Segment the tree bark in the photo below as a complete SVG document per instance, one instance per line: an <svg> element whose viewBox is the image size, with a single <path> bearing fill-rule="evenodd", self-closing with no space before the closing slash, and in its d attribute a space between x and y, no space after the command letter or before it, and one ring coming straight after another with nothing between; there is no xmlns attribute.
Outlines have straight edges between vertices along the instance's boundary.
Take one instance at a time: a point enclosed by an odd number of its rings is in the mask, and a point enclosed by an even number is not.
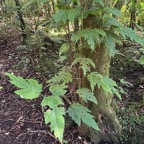
<svg viewBox="0 0 144 144"><path fill-rule="evenodd" d="M22 31L23 43L24 45L27 38L26 32L26 28L25 24L21 10L21 8L19 0L15 0L15 4L17 8L17 14L19 18L20 22L21 29Z"/></svg>

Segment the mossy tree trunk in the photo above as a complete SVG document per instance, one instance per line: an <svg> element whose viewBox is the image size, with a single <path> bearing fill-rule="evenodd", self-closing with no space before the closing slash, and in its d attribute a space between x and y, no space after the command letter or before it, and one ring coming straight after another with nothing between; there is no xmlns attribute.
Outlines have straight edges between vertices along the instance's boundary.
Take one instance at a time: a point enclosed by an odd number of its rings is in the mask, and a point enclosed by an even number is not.
<svg viewBox="0 0 144 144"><path fill-rule="evenodd" d="M118 143L117 136L120 135L121 131L121 126L119 122L115 112L112 106L113 96L112 94L109 94L107 97L103 89L98 89L100 88L95 87L94 93L98 102L98 105L95 104L90 102L89 104L88 102L88 106L95 118L98 122L101 130L101 132L97 132L91 128L90 128L85 125L84 124L80 130L83 135L87 136L96 144L98 143L100 139L110 140L111 139L116 143ZM93 52L88 48L83 48L82 53L87 57L91 58L95 64L96 68L95 69L91 69L91 71L95 71L99 73L103 76L109 76L109 73L111 58L108 50L103 43L99 45L97 44L96 48L95 46L95 51ZM98 28L102 29L102 22L100 18L92 15L90 15L84 20L83 24L84 28ZM90 85L86 78L84 79L82 83L82 87L90 87Z"/></svg>

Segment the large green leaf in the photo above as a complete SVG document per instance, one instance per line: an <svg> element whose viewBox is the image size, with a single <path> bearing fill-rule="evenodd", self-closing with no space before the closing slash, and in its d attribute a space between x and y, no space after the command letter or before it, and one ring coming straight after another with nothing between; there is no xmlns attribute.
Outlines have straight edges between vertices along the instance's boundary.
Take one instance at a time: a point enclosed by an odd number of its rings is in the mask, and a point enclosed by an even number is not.
<svg viewBox="0 0 144 144"><path fill-rule="evenodd" d="M97 15L97 16L101 16L103 12L103 8L93 7L89 8L91 9L85 11L85 15L88 16L88 14Z"/></svg>
<svg viewBox="0 0 144 144"><path fill-rule="evenodd" d="M115 39L110 35L112 34L108 33L107 34L104 39L105 45L108 49L110 56L114 56L116 54L115 43Z"/></svg>
<svg viewBox="0 0 144 144"><path fill-rule="evenodd" d="M43 106L48 106L52 109L55 109L53 108L60 106L58 105L63 105L64 104L61 98L62 97L55 96L51 95L53 96L44 97L41 103L41 106L45 107Z"/></svg>
<svg viewBox="0 0 144 144"><path fill-rule="evenodd" d="M82 105L78 103L73 103L75 104L72 104L69 108L67 112L68 112L68 113L75 122L80 126L81 126L81 122L82 122L89 126L90 127L95 128L93 129L99 130L99 128L95 120L94 121L94 117L95 116L91 115L91 111L86 107L85 107Z"/></svg>
<svg viewBox="0 0 144 144"><path fill-rule="evenodd" d="M89 81L90 81L90 85L93 92L94 90L95 85L96 86L98 82L102 80L102 75L101 75L96 72L92 72L87 76Z"/></svg>
<svg viewBox="0 0 144 144"><path fill-rule="evenodd" d="M83 101L87 102L88 100L94 102L96 105L97 103L96 97L95 97L93 92L90 92L92 91L86 88L80 88L82 89L77 89L76 93L77 91L77 95L78 93L80 97L81 97Z"/></svg>
<svg viewBox="0 0 144 144"><path fill-rule="evenodd" d="M82 68L82 69L84 73L84 77L89 70L90 72L90 66L96 67L95 66L95 65L93 61L89 58L86 58L84 55L80 54L75 54L74 56L74 60L72 64L73 65L79 63L81 68Z"/></svg>
<svg viewBox="0 0 144 144"><path fill-rule="evenodd" d="M8 73L5 74L10 78L10 82L14 85L20 89L21 90L16 90L15 93L19 95L23 98L28 99L32 99L37 98L40 94L42 90L42 85L37 83L39 82L35 81L37 80L31 79L25 79L20 76L16 76L12 74Z"/></svg>
<svg viewBox="0 0 144 144"><path fill-rule="evenodd" d="M80 40L82 38L84 38L85 42L86 40L92 50L96 49L95 48L95 42L100 43L102 40L102 36L103 38L106 34L104 31L96 28L94 29L87 28L87 29L80 30L72 35L71 40L76 42Z"/></svg>
<svg viewBox="0 0 144 144"><path fill-rule="evenodd" d="M63 96L67 91L66 92L67 85L66 85L62 83L63 84L57 84L51 85L49 89L52 94L56 96Z"/></svg>
<svg viewBox="0 0 144 144"><path fill-rule="evenodd" d="M44 97L41 103L41 105L42 107L49 106L50 109L46 110L48 111L44 111L44 116L45 122L46 124L50 123L51 132L52 131L54 131L55 138L56 136L62 143L64 129L65 123L63 115L65 115L65 109L62 107L59 106L62 105L60 106L64 105L63 101L62 101L61 97L52 95L53 96Z"/></svg>
<svg viewBox="0 0 144 144"><path fill-rule="evenodd" d="M107 97L109 93L113 93L117 95L120 100L121 98L121 96L118 91L117 88L118 87L115 81L114 81L110 78L106 76L102 76L102 75L96 72L92 72L87 76L90 83L90 84L92 91L94 91L94 87L97 86L98 88L102 88L104 91Z"/></svg>
<svg viewBox="0 0 144 144"><path fill-rule="evenodd" d="M81 10L81 7L77 7L75 8L66 10L62 10L62 9L57 12L54 16L54 20L57 22L63 21L62 22L66 23L67 20L70 20L70 22L74 22L74 20L76 17L77 16L78 16Z"/></svg>
<svg viewBox="0 0 144 144"><path fill-rule="evenodd" d="M45 122L46 124L50 123L51 132L52 131L54 131L55 138L56 136L60 141L62 144L64 130L65 124L64 116L62 115L65 115L65 109L62 107L55 107L55 108L51 110L52 109L49 109L45 112L44 113Z"/></svg>
<svg viewBox="0 0 144 144"><path fill-rule="evenodd" d="M72 82L73 78L72 80L72 75L71 74L68 70L64 69L60 71L53 77L53 78L48 81L50 83L60 83L61 82L65 84L69 82Z"/></svg>

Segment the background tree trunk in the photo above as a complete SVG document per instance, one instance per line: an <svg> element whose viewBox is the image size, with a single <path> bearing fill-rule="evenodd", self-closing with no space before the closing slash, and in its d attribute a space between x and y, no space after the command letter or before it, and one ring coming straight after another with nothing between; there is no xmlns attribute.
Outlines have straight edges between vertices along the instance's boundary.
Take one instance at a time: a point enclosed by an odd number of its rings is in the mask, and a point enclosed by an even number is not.
<svg viewBox="0 0 144 144"><path fill-rule="evenodd" d="M27 37L26 32L26 28L25 24L21 10L21 8L19 0L15 0L15 4L17 8L17 14L19 18L21 28L22 32L23 44L25 44Z"/></svg>
<svg viewBox="0 0 144 144"><path fill-rule="evenodd" d="M130 11L130 26L129 27L133 29L135 28L136 16L136 6L137 0L132 0L132 5Z"/></svg>

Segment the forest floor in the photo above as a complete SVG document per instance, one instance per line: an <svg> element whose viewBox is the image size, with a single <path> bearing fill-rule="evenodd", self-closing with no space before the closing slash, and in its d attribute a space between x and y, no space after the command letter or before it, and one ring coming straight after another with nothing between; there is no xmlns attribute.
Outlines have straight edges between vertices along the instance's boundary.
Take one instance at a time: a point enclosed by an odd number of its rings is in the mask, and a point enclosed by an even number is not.
<svg viewBox="0 0 144 144"><path fill-rule="evenodd" d="M19 75L25 78L33 78L39 80L44 86L46 82L51 76L51 72L57 71L58 65L49 62L49 72L48 70L41 71L41 67L45 69L45 65L41 66L41 64L38 59L39 59L38 54L32 51L27 50L23 48L17 47L20 46L20 34L16 29L12 29L8 28L4 33L0 35L0 85L2 88L0 91L0 144L59 144L59 142L55 139L53 135L50 131L49 126L44 124L44 121L40 104L42 99L40 96L38 99L29 101L22 99L13 92L17 89L12 85L10 83L8 77L5 76L5 72L12 72L16 75ZM119 101L118 104L120 108L124 108L126 105L134 102L139 103L140 109L139 109L142 114L144 108L141 104L142 95L144 87L144 67L140 66L136 67L133 62L133 66L118 58L113 62L112 69L112 76L123 88L127 93L123 94L123 99L126 101ZM75 125L70 129L66 129L65 132L64 138L68 144L92 144L87 139L79 136L78 133L78 129ZM119 79L123 79L129 82L134 86L130 87L127 87L119 83ZM49 57L49 59L52 54L56 59L57 55L53 55L53 50L49 50L47 53L47 57ZM43 95L48 95L49 93L45 86L43 90ZM118 72L113 68L117 65L118 67ZM50 69L52 66L55 69Z"/></svg>
<svg viewBox="0 0 144 144"><path fill-rule="evenodd" d="M15 75L19 75L25 78L32 78L36 79L44 85L48 79L52 75L49 73L54 73L58 67L52 62L48 61L49 65L46 63L49 71L44 73L43 70L41 72L41 64L39 64L38 55L36 52L18 48L20 45L20 35L18 30L12 29L7 29L4 33L0 35L0 85L2 88L0 91L0 144L59 144L59 142L55 139L53 135L50 131L49 126L44 124L44 121L40 104L42 97L37 98L39 99L29 101L22 99L13 93L16 89L9 81L8 77L5 76L4 72L11 72L15 74ZM70 129L66 129L64 137L68 144L90 144L85 138L79 137L77 127L74 126ZM47 88L44 88L43 95L48 95L48 91ZM52 50L47 51L47 57L50 57L52 54ZM55 55L52 56L56 57Z"/></svg>

